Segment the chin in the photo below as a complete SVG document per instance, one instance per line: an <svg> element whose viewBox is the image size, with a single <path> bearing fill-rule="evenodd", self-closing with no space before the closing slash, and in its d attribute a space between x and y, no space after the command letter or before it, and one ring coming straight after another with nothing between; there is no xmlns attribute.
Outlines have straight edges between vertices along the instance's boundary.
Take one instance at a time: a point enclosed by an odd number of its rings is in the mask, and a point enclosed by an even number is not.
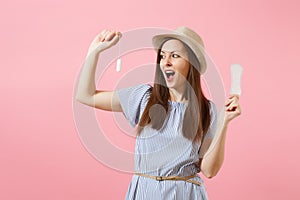
<svg viewBox="0 0 300 200"><path fill-rule="evenodd" d="M184 85L186 80L184 80L180 79L176 77L171 81L167 81L165 77L165 81L166 85L168 88L176 89L176 88L178 89L182 87L182 85Z"/></svg>
<svg viewBox="0 0 300 200"><path fill-rule="evenodd" d="M167 81L166 86L171 89L175 89L179 87L179 84L173 83L168 83Z"/></svg>
<svg viewBox="0 0 300 200"><path fill-rule="evenodd" d="M166 86L169 88L173 88L177 85L176 84L175 82L169 82L166 80L165 79Z"/></svg>

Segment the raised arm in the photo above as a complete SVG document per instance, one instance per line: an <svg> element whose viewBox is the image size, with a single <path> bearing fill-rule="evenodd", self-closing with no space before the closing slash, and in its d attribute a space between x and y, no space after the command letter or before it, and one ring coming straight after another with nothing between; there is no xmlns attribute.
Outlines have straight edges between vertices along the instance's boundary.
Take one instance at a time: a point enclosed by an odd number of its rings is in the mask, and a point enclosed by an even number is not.
<svg viewBox="0 0 300 200"><path fill-rule="evenodd" d="M110 31L104 30L99 34L95 37L90 46L87 54L83 68L80 74L77 90L76 96L76 100L86 105L100 109L110 111L116 111L121 112L122 110L119 100L118 95L113 91L106 91L96 90L95 79L95 73L98 60L100 53L116 44L119 40L121 36L121 32Z"/></svg>
<svg viewBox="0 0 300 200"><path fill-rule="evenodd" d="M225 105L225 109L221 112L219 117L218 118L218 122L216 132L214 138L207 141L204 141L203 145L204 149L208 149L205 153L204 151L204 156L201 162L201 171L207 178L211 178L215 176L219 171L223 163L224 159L225 147L225 143L227 128L229 124L230 121L241 114L241 109L239 103L239 98L237 95L234 95L230 96Z"/></svg>

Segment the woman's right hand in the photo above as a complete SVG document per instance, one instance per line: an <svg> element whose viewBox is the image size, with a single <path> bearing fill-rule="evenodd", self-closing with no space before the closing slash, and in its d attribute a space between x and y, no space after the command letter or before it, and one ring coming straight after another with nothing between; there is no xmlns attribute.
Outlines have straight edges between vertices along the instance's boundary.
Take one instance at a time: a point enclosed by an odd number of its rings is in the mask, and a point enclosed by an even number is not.
<svg viewBox="0 0 300 200"><path fill-rule="evenodd" d="M88 56L90 53L94 53L97 54L111 47L117 43L121 37L122 36L121 32L111 31L107 30L103 30L101 33L96 36L90 45L88 52Z"/></svg>

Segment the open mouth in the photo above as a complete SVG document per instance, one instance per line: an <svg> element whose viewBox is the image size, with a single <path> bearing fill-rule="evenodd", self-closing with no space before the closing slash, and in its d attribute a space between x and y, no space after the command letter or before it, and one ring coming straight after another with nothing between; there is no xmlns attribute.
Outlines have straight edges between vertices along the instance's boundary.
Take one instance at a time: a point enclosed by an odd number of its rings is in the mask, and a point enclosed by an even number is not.
<svg viewBox="0 0 300 200"><path fill-rule="evenodd" d="M166 70L165 73L167 77L167 79L171 79L175 74L175 72L171 70Z"/></svg>

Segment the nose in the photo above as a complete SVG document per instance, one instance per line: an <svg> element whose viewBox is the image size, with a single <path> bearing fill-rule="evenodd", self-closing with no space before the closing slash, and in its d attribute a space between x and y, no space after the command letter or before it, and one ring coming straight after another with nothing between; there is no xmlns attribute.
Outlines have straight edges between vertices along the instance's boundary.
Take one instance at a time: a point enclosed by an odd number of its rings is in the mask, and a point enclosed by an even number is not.
<svg viewBox="0 0 300 200"><path fill-rule="evenodd" d="M164 59L162 59L162 64L165 66L172 66L171 57L171 55L167 54L166 54Z"/></svg>

